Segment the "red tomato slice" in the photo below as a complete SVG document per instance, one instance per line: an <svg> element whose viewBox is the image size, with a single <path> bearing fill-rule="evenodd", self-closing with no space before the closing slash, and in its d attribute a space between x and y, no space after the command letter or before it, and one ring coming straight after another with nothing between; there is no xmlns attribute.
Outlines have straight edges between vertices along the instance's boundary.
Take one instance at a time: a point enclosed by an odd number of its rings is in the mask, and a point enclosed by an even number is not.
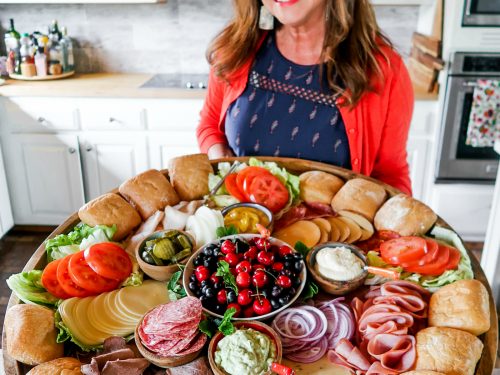
<svg viewBox="0 0 500 375"><path fill-rule="evenodd" d="M115 289L119 286L119 282L115 280L105 278L95 273L85 260L84 251L81 251L71 256L69 263L69 274L73 282L77 285L91 292L98 294L106 291L110 291Z"/></svg>
<svg viewBox="0 0 500 375"><path fill-rule="evenodd" d="M383 241L387 241L393 239L400 238L401 236L400 234L394 231L388 230L381 230L376 232L376 236L381 240Z"/></svg>
<svg viewBox="0 0 500 375"><path fill-rule="evenodd" d="M84 255L85 259L90 267L98 274L103 277L115 280L123 281L129 276L132 270L132 263L128 254L119 246L113 243L108 242L96 244L85 250Z"/></svg>
<svg viewBox="0 0 500 375"><path fill-rule="evenodd" d="M456 248L450 247L449 246L450 256L447 266L446 265L446 270L453 270L457 268L461 258L461 254ZM441 245L444 246L446 245Z"/></svg>
<svg viewBox="0 0 500 375"><path fill-rule="evenodd" d="M68 255L60 260L60 262L57 268L57 279L60 285L65 292L69 295L73 297L84 297L88 296L92 294L91 292L79 286L73 282L70 276L69 271L69 262L72 255Z"/></svg>
<svg viewBox="0 0 500 375"><path fill-rule="evenodd" d="M62 299L66 299L72 297L66 293L59 283L57 277L57 271L60 260L56 260L49 263L45 268L42 273L41 282L44 288L51 294L58 298Z"/></svg>
<svg viewBox="0 0 500 375"><path fill-rule="evenodd" d="M278 212L288 203L289 197L288 191L278 178L270 174L266 175L264 174L254 177L249 189L250 195L249 197L252 202L264 205L266 207L274 213Z"/></svg>
<svg viewBox="0 0 500 375"><path fill-rule="evenodd" d="M406 272L418 273L422 275L437 276L441 275L445 271L447 266L450 259L450 248L446 246L438 245L439 249L437 258L431 263L421 266L410 267L404 268Z"/></svg>
<svg viewBox="0 0 500 375"><path fill-rule="evenodd" d="M225 179L225 184L226 188L230 194L241 202L246 202L247 200L245 196L240 190L236 182L237 174L235 173L230 173Z"/></svg>
<svg viewBox="0 0 500 375"><path fill-rule="evenodd" d="M431 239L426 239L426 254L422 257L413 261L407 262L401 264L402 267L406 267L423 266L427 264L432 263L435 261L439 254L439 246L437 242Z"/></svg>
<svg viewBox="0 0 500 375"><path fill-rule="evenodd" d="M241 192L246 196L247 202L249 199L249 195L250 194L246 193L245 186L245 180L247 177L261 175L261 174L268 175L273 175L266 169L261 167L257 167L251 166L245 168L239 172L238 172L236 180L237 185L240 191Z"/></svg>
<svg viewBox="0 0 500 375"><path fill-rule="evenodd" d="M380 253L383 260L392 265L399 265L418 260L426 254L426 240L420 237L412 237L402 237L383 242L380 246Z"/></svg>

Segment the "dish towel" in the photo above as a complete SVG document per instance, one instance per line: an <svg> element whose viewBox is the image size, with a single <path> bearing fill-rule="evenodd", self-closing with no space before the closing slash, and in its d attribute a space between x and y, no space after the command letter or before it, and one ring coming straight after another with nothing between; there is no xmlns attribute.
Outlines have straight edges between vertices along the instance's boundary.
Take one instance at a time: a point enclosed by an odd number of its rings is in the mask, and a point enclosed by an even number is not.
<svg viewBox="0 0 500 375"><path fill-rule="evenodd" d="M493 147L496 139L500 139L500 81L496 80L480 80L477 81L473 94L473 101L468 126L466 144L475 147Z"/></svg>

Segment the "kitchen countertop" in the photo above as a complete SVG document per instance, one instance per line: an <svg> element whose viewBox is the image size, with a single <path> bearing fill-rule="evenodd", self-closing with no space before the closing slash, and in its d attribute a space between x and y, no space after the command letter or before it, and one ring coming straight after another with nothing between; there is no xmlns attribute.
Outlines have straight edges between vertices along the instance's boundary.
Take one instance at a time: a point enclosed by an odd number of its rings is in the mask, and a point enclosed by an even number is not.
<svg viewBox="0 0 500 375"><path fill-rule="evenodd" d="M200 89L172 88L140 88L140 86L150 80L153 76L152 74L131 74L109 73L95 73L93 74L77 74L71 77L65 79L49 81L38 81L38 82L7 79L6 84L0 87L0 96L12 97L21 96L50 97L99 97L122 98L154 98L177 99L204 99L206 90ZM437 94L422 93L417 88L415 91L415 99L419 101L434 101L438 98Z"/></svg>

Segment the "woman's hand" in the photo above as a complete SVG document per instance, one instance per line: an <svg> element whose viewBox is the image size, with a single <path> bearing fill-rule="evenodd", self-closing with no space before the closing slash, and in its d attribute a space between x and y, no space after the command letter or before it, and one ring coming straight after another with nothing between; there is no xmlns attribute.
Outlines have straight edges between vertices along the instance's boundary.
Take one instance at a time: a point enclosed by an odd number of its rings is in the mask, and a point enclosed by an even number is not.
<svg viewBox="0 0 500 375"><path fill-rule="evenodd" d="M210 160L211 159L215 159L235 156L229 146L225 144L214 144L209 148L207 153Z"/></svg>

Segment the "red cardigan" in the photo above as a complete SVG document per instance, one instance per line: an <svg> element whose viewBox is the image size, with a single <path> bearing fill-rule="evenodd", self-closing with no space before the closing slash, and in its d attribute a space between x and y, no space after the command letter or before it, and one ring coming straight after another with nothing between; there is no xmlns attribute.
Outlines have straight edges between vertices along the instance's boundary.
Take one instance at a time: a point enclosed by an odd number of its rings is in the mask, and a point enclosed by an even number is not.
<svg viewBox="0 0 500 375"><path fill-rule="evenodd" d="M382 47L388 61L382 56L377 57L385 80L378 92L366 92L354 108L342 105L346 98L340 97L337 102L346 130L349 143L352 170L380 180L399 189L407 194L411 194L411 185L407 160L406 144L413 110L414 98L413 89L408 72L400 56L391 47ZM196 134L201 151L206 153L212 145L220 143L227 144L224 128L225 116L229 105L242 94L246 86L254 55L237 71L232 75L229 83L217 77L211 68L206 97Z"/></svg>

